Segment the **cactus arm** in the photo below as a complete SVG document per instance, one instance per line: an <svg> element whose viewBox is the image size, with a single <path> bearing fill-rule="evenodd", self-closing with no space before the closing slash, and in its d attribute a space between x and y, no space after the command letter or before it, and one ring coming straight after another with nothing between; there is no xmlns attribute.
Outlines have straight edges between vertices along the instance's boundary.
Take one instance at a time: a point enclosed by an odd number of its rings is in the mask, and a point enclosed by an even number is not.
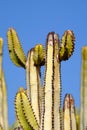
<svg viewBox="0 0 87 130"><path fill-rule="evenodd" d="M8 42L8 47L10 58L15 65L20 67L21 65L19 60L17 56L14 51L13 43L12 38L10 31L7 32Z"/></svg>
<svg viewBox="0 0 87 130"><path fill-rule="evenodd" d="M24 67L25 68L26 61L26 57L23 50L18 37L16 31L12 28L10 28L7 33L8 41L8 48L11 60L12 60L15 65Z"/></svg>
<svg viewBox="0 0 87 130"><path fill-rule="evenodd" d="M64 99L64 115L63 119L64 121L63 128L64 126L63 130L76 130L77 128L76 122L75 111L74 102L73 98L70 94L66 94L65 98Z"/></svg>
<svg viewBox="0 0 87 130"><path fill-rule="evenodd" d="M0 38L0 123L2 127L3 125L3 112L2 105L3 107L2 97L3 99L2 90L2 54L3 44L3 40L4 39Z"/></svg>
<svg viewBox="0 0 87 130"><path fill-rule="evenodd" d="M29 83L26 83L30 86L27 87L27 93L29 96L32 106L37 118L39 124L40 122L40 106L39 95L40 81L40 68L35 66L34 63L33 56L34 52L33 49L31 49L28 54L28 56L26 68L27 72L26 71L27 77L26 75L27 81Z"/></svg>
<svg viewBox="0 0 87 130"><path fill-rule="evenodd" d="M74 41L75 39L73 31L69 30L65 31L64 35L62 37L60 48L60 52L59 50L60 56L60 61L64 60L68 60L71 56L73 54L74 48Z"/></svg>
<svg viewBox="0 0 87 130"><path fill-rule="evenodd" d="M28 124L24 115L21 103L21 101L20 97L21 99L20 95L17 95L16 99L15 100L15 104L16 114L19 121L21 125L24 129L31 130L32 129L29 124Z"/></svg>
<svg viewBox="0 0 87 130"><path fill-rule="evenodd" d="M4 128L6 130L8 130L8 115L7 102L7 92L5 80L4 76L4 72L2 70L2 92L3 96L2 99L3 105L2 103L3 107L2 105L3 114L3 118Z"/></svg>
<svg viewBox="0 0 87 130"><path fill-rule="evenodd" d="M86 117L87 113L87 46L84 46L82 49L82 61L81 76L81 100L80 115L80 129L82 130L86 129L87 125L87 115Z"/></svg>
<svg viewBox="0 0 87 130"><path fill-rule="evenodd" d="M40 82L40 69L43 64L44 66L45 60L44 52L44 48L41 44L37 44L35 47L28 52L28 56L26 64L26 74L27 90L27 94L31 101L32 106L34 109L34 111L36 115L38 122L39 124L40 122L40 115L41 107L40 92L41 87Z"/></svg>
<svg viewBox="0 0 87 130"><path fill-rule="evenodd" d="M38 130L39 126L38 124L34 113L30 102L24 90L21 88L17 94L15 100L15 106L16 114L21 125L25 130Z"/></svg>

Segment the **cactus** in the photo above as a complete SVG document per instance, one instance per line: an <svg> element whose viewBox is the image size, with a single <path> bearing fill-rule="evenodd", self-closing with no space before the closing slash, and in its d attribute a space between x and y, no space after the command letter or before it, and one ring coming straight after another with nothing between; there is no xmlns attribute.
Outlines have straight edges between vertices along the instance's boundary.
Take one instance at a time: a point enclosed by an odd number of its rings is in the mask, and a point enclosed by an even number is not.
<svg viewBox="0 0 87 130"><path fill-rule="evenodd" d="M69 58L72 54L74 50L74 36L73 32L69 30L65 31L65 32L60 43L59 36L54 32L50 32L47 37L46 48L46 52L44 48L41 44L38 44L28 52L28 54L27 59L26 59L22 48L19 41L16 31L12 28L10 28L7 33L8 39L8 46L9 54L11 59L15 65L20 66L26 69L26 76L27 90L21 89L20 90L16 95L15 102L15 109L17 117L21 125L24 129L35 130L39 130L37 129L44 130L60 130L62 129L62 125L61 108L61 92L62 88L61 83L61 75L60 71L61 61L65 60L64 61L69 59ZM41 87L40 78L41 73L40 72L40 67L45 64L45 70L44 85L45 86ZM74 126L70 126L71 129ZM17 45L17 43L19 48L18 50Z"/></svg>
<svg viewBox="0 0 87 130"><path fill-rule="evenodd" d="M76 118L75 110L74 101L73 97L69 94L66 94L65 97L64 101L64 105L63 112L64 110L63 114L64 112L63 119L63 130L76 130L77 129Z"/></svg>
<svg viewBox="0 0 87 130"><path fill-rule="evenodd" d="M82 130L86 130L87 126L87 115L86 117L87 113L87 46L84 46L82 49L82 61L81 76L81 100L80 115L80 129Z"/></svg>
<svg viewBox="0 0 87 130"><path fill-rule="evenodd" d="M2 127L0 127L1 130L3 127L3 130L8 130L8 116L7 103L7 94L6 85L5 81L4 74L2 67L2 59L3 45L3 40L4 39L0 38L0 123Z"/></svg>
<svg viewBox="0 0 87 130"><path fill-rule="evenodd" d="M12 28L10 29L9 29L7 33L8 41L8 48L10 57L12 61L15 65L20 66L24 68L25 68L26 61L26 57L23 50L18 37L16 31Z"/></svg>

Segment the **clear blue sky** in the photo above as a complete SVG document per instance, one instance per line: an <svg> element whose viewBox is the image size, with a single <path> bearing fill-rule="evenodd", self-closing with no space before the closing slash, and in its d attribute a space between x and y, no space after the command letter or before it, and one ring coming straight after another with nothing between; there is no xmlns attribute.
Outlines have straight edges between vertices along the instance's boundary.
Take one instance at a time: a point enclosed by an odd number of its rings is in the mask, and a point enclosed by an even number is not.
<svg viewBox="0 0 87 130"><path fill-rule="evenodd" d="M69 29L73 30L74 33L76 38L75 45L75 51L71 58L67 61L61 63L62 85L62 98L63 100L65 94L70 92L73 96L75 100L75 104L78 108L80 104L80 82L81 62L81 48L85 45L87 45L87 0L41 0L35 0L37 1L31 0L33 1L27 0L14 0L16 1L8 0L1 0L0 3L0 35L4 40L4 45L3 64L3 68L5 73L5 77L7 86L8 102L9 122L10 126L15 120L14 103L14 101L15 95L18 90L19 87L22 86L26 89L25 74L25 70L21 68L16 67L11 61L9 57L7 46L7 39L6 35L8 28L13 27L15 28L17 32L21 42L23 48L26 55L27 55L28 50L36 44L39 43L45 44L47 34L51 31L54 31L59 34L61 39L61 37L65 30Z"/></svg>

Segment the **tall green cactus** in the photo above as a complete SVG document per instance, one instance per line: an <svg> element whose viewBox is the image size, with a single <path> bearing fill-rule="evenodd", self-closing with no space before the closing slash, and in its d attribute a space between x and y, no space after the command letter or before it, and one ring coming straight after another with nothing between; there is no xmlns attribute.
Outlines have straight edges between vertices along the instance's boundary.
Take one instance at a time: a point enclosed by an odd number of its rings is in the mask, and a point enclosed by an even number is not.
<svg viewBox="0 0 87 130"><path fill-rule="evenodd" d="M27 89L27 93L23 90L18 92L15 99L15 106L16 114L20 123L23 128L28 130L29 129L36 130L40 129L41 130L61 130L62 128L61 108L61 94L62 86L61 88L60 70L61 72L60 67L61 61L66 60L71 56L74 50L74 36L73 32L69 30L65 31L65 32L60 43L59 38L59 36L54 32L49 33L47 37L46 48L46 52L44 49L42 45L40 44L36 45L34 48L29 51L28 56L26 61L26 59L22 48L18 39L18 37L16 31L12 28L10 29L9 29L7 33L8 39L8 46L10 57L13 62L15 65L24 67L26 70ZM45 63L45 72L44 83L44 87L41 88L40 79L40 66L44 65ZM18 43L19 48L18 50L17 45Z"/></svg>
<svg viewBox="0 0 87 130"><path fill-rule="evenodd" d="M3 127L3 130L8 130L8 115L7 102L7 94L6 85L5 81L4 74L2 67L2 61L3 47L3 40L4 39L0 38L0 125L2 126L1 130Z"/></svg>
<svg viewBox="0 0 87 130"><path fill-rule="evenodd" d="M81 76L81 99L80 114L80 129L82 130L86 130L87 126L87 46L84 46L82 49L82 61Z"/></svg>

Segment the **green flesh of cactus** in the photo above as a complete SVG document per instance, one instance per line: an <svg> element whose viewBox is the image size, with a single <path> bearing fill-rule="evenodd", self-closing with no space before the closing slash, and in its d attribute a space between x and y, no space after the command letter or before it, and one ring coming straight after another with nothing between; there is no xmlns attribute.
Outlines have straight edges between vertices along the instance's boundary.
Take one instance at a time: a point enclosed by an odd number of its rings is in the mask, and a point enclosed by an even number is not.
<svg viewBox="0 0 87 130"><path fill-rule="evenodd" d="M87 46L84 46L82 49L82 61L81 76L81 99L80 114L80 129L82 130L86 130L87 126Z"/></svg>
<svg viewBox="0 0 87 130"><path fill-rule="evenodd" d="M72 54L74 50L74 39L75 41L74 33L70 30L66 30L68 31L65 31L64 35L62 37L60 49L59 54L60 52L60 61L64 60L68 60L69 58Z"/></svg>
<svg viewBox="0 0 87 130"><path fill-rule="evenodd" d="M33 57L34 61L34 65L37 66L41 66L45 64L45 51L44 47L40 44L37 44L34 48L34 56Z"/></svg>
<svg viewBox="0 0 87 130"><path fill-rule="evenodd" d="M20 88L20 89L16 96L15 101L15 108L18 119L21 125L24 129L25 130L38 130L39 129L39 125L38 124L34 113L29 99L28 99L27 95L24 90L25 89Z"/></svg>
<svg viewBox="0 0 87 130"><path fill-rule="evenodd" d="M7 33L8 43L8 48L10 57L12 61L15 65L20 66L24 68L25 68L26 61L26 57L23 50L17 35L16 31L12 28L10 28Z"/></svg>

